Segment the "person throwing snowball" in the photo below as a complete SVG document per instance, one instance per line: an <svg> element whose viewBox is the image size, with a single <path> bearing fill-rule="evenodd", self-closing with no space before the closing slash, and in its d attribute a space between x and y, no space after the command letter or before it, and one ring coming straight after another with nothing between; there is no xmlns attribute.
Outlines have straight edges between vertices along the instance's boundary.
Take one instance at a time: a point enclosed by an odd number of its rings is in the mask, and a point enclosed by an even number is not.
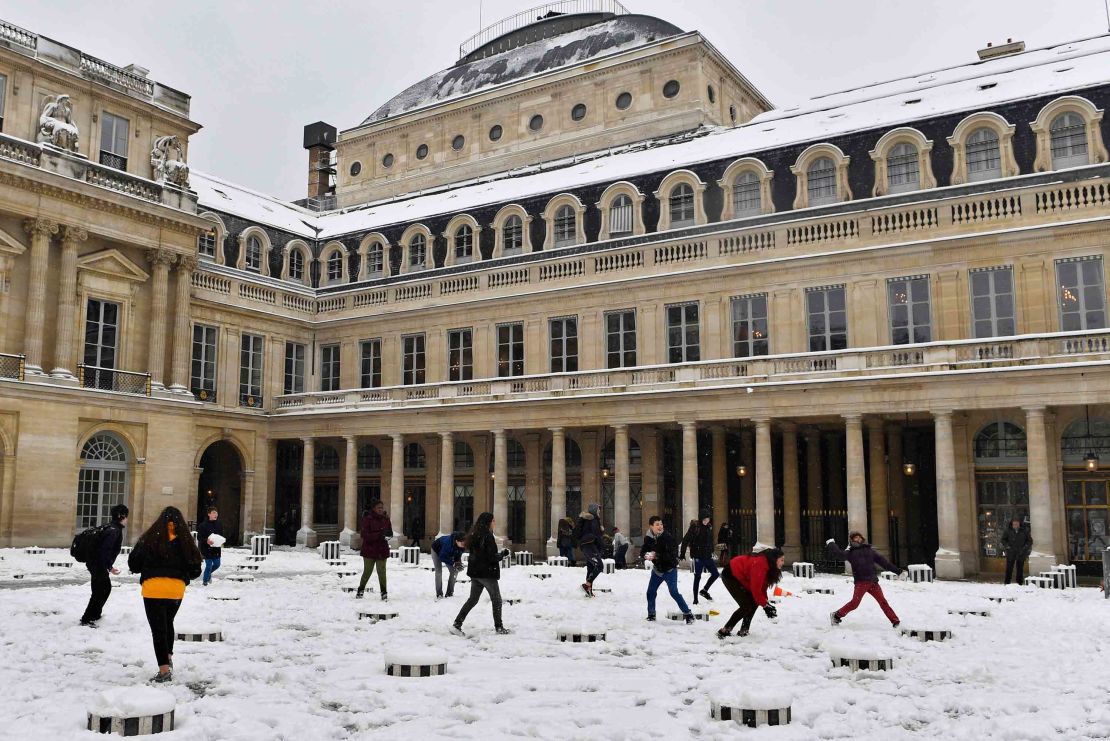
<svg viewBox="0 0 1110 741"><path fill-rule="evenodd" d="M777 617L777 609L772 605L768 604L767 589L781 579L784 562L784 553L776 548L769 548L751 555L742 555L731 558L723 570L722 582L738 606L724 626L716 634L722 640L729 636L738 622L743 621L737 635L743 637L748 635L752 620L757 608L762 607L769 620Z"/></svg>
<svg viewBox="0 0 1110 741"><path fill-rule="evenodd" d="M849 548L842 551L831 537L826 541L827 549L831 558L850 563L854 582L854 591L851 600L839 609L830 614L830 620L833 626L840 624L844 616L856 609L865 594L871 594L894 627L899 627L900 619L887 602L880 586L876 565L880 566L885 570L897 572L898 568L876 551L866 542L862 533L855 531L849 535Z"/></svg>

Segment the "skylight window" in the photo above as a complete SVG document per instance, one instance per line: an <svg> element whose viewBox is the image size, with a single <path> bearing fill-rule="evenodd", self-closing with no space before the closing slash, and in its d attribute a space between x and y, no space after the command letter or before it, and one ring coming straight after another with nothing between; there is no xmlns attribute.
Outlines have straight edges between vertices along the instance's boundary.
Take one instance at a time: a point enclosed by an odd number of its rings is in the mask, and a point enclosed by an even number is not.
<svg viewBox="0 0 1110 741"><path fill-rule="evenodd" d="M1069 66L1070 67L1065 67L1059 68L1054 70L1055 72L1060 73L1066 72L1071 70L1074 68Z"/></svg>
<svg viewBox="0 0 1110 741"><path fill-rule="evenodd" d="M228 200L232 199L224 192L218 189L214 188L213 189L214 191L224 198Z"/></svg>
<svg viewBox="0 0 1110 741"><path fill-rule="evenodd" d="M987 90L996 87L998 83L996 82L988 82L990 83L985 83L978 86L978 90Z"/></svg>
<svg viewBox="0 0 1110 741"><path fill-rule="evenodd" d="M904 105L912 105L917 104L921 102L921 98L915 98L911 99L908 99L903 102Z"/></svg>

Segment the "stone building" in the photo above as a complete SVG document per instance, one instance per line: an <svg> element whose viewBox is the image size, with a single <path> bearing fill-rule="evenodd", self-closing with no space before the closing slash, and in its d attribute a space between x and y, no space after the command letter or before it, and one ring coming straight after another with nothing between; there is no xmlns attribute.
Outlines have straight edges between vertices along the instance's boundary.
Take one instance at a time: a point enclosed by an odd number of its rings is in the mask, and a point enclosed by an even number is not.
<svg viewBox="0 0 1110 741"><path fill-rule="evenodd" d="M1110 94L1110 36L1030 50L1014 42L969 53L946 68L775 107L699 33L627 11L614 0L587 0L501 21L463 44L458 64L407 89L343 132L322 122L306 127L308 198L291 204L188 168L189 97L150 80L142 67L121 68L7 23L0 30L0 545L59 545L124 500L139 525L170 503L195 516L214 501L237 540L265 529L305 544L333 538L357 543L357 516L370 499L382 498L401 533L461 530L488 508L511 546L542 554L559 519L601 501L606 522L637 538L652 513L680 529L704 507L734 524L738 548L776 541L792 559L820 560L824 540L857 528L900 562L929 562L947 579L998 570L1000 529L1014 516L1027 522L1035 541L1032 570L1060 561L1092 569L1110 519L1110 342L1105 305L1106 237L1110 198L1103 112Z"/></svg>

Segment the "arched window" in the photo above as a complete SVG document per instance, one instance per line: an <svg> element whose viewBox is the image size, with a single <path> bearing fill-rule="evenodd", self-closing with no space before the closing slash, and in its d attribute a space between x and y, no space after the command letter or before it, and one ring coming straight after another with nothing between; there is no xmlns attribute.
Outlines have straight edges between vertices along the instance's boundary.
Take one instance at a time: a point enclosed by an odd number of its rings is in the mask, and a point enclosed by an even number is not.
<svg viewBox="0 0 1110 741"><path fill-rule="evenodd" d="M609 237L627 236L633 233L634 224L633 201L627 194L620 194L612 202L609 213Z"/></svg>
<svg viewBox="0 0 1110 741"><path fill-rule="evenodd" d="M565 247L574 245L576 240L576 216L573 208L569 205L562 205L556 212L554 223L554 241L555 247Z"/></svg>
<svg viewBox="0 0 1110 741"><path fill-rule="evenodd" d="M974 438L974 452L977 463L992 463L1002 465L1008 462L1017 465L1025 461L1027 454L1026 432L1019 426L1009 422L999 421L986 424Z"/></svg>
<svg viewBox="0 0 1110 741"><path fill-rule="evenodd" d="M383 272L383 264L384 254L381 242L374 242L367 248L367 265L366 272L369 277L380 276Z"/></svg>
<svg viewBox="0 0 1110 741"><path fill-rule="evenodd" d="M290 280L303 281L304 277L304 255L300 249L294 248L290 253L289 260L288 276Z"/></svg>
<svg viewBox="0 0 1110 741"><path fill-rule="evenodd" d="M371 444L367 444L360 447L357 454L357 468L361 470L373 471L382 469L382 463L381 454L377 447Z"/></svg>
<svg viewBox="0 0 1110 741"><path fill-rule="evenodd" d="M129 470L127 450L121 441L111 433L98 433L89 439L82 448L78 485L76 527L78 531L107 523L110 519L110 511L113 506L126 503L128 488L128 478Z"/></svg>
<svg viewBox="0 0 1110 741"><path fill-rule="evenodd" d="M967 139L966 152L968 175L968 180L972 182L1002 177L1000 144L997 133L991 127L981 127L972 132Z"/></svg>
<svg viewBox="0 0 1110 741"><path fill-rule="evenodd" d="M759 176L753 170L747 170L737 177L734 184L732 194L734 215L736 218L761 214L762 209L761 188Z"/></svg>
<svg viewBox="0 0 1110 741"><path fill-rule="evenodd" d="M1061 114L1054 119L1050 126L1050 141L1053 169L1086 165L1089 163L1086 129L1086 125L1082 117L1078 113L1069 111Z"/></svg>
<svg viewBox="0 0 1110 741"><path fill-rule="evenodd" d="M506 447L507 469L524 469L526 465L526 455L525 450L521 443L513 438L508 438Z"/></svg>
<svg viewBox="0 0 1110 741"><path fill-rule="evenodd" d="M504 223L502 232L503 248L503 254L515 254L519 252L523 249L523 221L520 216L515 214L508 217Z"/></svg>
<svg viewBox="0 0 1110 741"><path fill-rule="evenodd" d="M411 469L422 470L426 468L426 456L423 447L418 443L410 443L405 447L404 458L404 469Z"/></svg>
<svg viewBox="0 0 1110 741"><path fill-rule="evenodd" d="M343 253L339 250L334 250L329 256L327 260L326 269L327 278L328 282L336 282L341 280L343 276Z"/></svg>
<svg viewBox="0 0 1110 741"><path fill-rule="evenodd" d="M819 157L810 164L807 173L808 205L813 206L837 202L836 168L832 159L828 157Z"/></svg>
<svg viewBox="0 0 1110 741"><path fill-rule="evenodd" d="M454 465L456 470L463 469L473 469L475 466L475 458L472 447L465 441L454 441Z"/></svg>
<svg viewBox="0 0 1110 741"><path fill-rule="evenodd" d="M263 248L261 239L258 236L250 235L246 242L244 261L245 269L261 273Z"/></svg>
<svg viewBox="0 0 1110 741"><path fill-rule="evenodd" d="M671 228L679 228L695 225L694 191L688 183L680 183L672 189L669 195L670 224Z"/></svg>
<svg viewBox="0 0 1110 741"><path fill-rule="evenodd" d="M901 142L892 147L887 158L887 169L889 193L899 193L913 191L919 189L920 185L919 158L918 150L913 144L906 142Z"/></svg>
<svg viewBox="0 0 1110 741"><path fill-rule="evenodd" d="M411 239L409 245L409 258L408 262L410 269L415 268L423 268L425 265L427 246L426 237L422 234L416 234Z"/></svg>
<svg viewBox="0 0 1110 741"><path fill-rule="evenodd" d="M454 237L455 262L468 262L473 258L474 250L474 232L470 225L462 224L456 231Z"/></svg>
<svg viewBox="0 0 1110 741"><path fill-rule="evenodd" d="M316 473L338 471L339 467L339 457L337 452L331 445L323 445L316 449L314 456L314 469Z"/></svg>

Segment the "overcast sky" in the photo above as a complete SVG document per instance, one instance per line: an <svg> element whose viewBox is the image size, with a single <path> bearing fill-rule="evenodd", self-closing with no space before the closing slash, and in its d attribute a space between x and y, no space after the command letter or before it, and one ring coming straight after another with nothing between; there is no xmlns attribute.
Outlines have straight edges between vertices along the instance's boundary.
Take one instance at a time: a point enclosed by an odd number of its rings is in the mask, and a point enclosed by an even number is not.
<svg viewBox="0 0 1110 741"><path fill-rule="evenodd" d="M132 63L151 69L151 78L192 95L192 118L205 127L190 141L191 166L284 199L304 197L307 183L307 155L301 147L303 125L322 119L342 130L356 125L393 94L458 60L458 45L482 26L538 4L535 0L337 0L322 2L222 0L114 0L110 3L69 0L8 3L0 18L122 66ZM976 60L975 51L989 41L1024 40L1029 48L1105 33L1108 24L1103 0L876 0L688 0L622 0L632 12L658 16L686 30L699 30L778 106L812 95Z"/></svg>

